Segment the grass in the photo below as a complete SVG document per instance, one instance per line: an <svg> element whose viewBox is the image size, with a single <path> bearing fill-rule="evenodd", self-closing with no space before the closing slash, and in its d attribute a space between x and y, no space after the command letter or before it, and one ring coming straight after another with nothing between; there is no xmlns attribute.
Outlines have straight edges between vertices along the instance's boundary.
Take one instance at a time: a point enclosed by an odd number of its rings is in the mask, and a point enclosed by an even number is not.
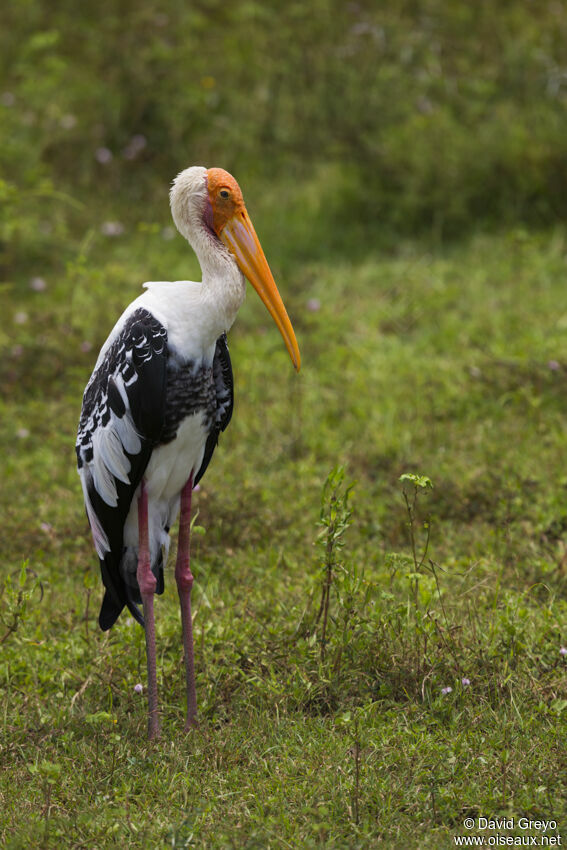
<svg viewBox="0 0 567 850"><path fill-rule="evenodd" d="M565 671L566 563L567 313L564 309L567 235L563 230L479 235L451 248L404 243L394 255L361 254L352 260L296 259L276 240L265 245L299 338L304 368L295 377L281 341L252 292L229 338L236 379L236 411L196 499L203 533L194 537L196 659L201 728L184 737L180 625L170 576L156 610L163 737L156 745L145 741L146 704L134 686L145 681L143 632L125 618L106 635L97 630L100 585L74 466L74 436L84 384L109 327L146 278L193 277L198 271L181 240L163 241L157 225L132 226L114 240L93 233L62 275L47 278L47 290L34 292L24 278L5 292L1 363L0 438L2 451L0 644L1 714L0 843L8 848L38 847L369 848L451 848L465 817L515 817L517 836L519 816L558 821L554 833L566 834ZM324 586L329 589L324 649L319 608ZM323 486L337 464L346 472ZM341 533L329 550L329 528Z"/></svg>

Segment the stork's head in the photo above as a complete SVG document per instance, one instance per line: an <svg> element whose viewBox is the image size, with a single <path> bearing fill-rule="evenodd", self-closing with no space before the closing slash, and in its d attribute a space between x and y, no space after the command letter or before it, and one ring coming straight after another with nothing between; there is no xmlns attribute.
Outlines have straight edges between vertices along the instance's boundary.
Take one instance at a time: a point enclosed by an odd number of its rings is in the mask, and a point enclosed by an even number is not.
<svg viewBox="0 0 567 850"><path fill-rule="evenodd" d="M225 169L193 167L180 173L174 181L170 195L172 214L179 231L193 244L192 238L197 231L205 231L214 242L219 251L227 250L245 276L256 290L279 329L296 370L300 369L300 353L292 326L259 241L245 206L241 190L236 180Z"/></svg>

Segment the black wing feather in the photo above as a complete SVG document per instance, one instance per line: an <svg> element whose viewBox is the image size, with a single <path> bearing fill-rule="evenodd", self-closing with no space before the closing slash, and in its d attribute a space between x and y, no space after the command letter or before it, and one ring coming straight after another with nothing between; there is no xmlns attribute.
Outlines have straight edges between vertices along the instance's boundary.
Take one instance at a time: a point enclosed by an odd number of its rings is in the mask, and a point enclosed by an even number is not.
<svg viewBox="0 0 567 850"><path fill-rule="evenodd" d="M100 560L101 575L106 590L99 619L102 630L110 629L125 605L142 625L143 619L136 604L136 591L128 586L119 567L124 552L123 529L136 490L143 476L163 426L168 352L166 328L146 309L138 309L129 318L107 352L103 361L93 374L85 392L76 449L79 469L94 458L93 436L97 428L102 428L108 424L112 414L119 419L131 415L140 450L130 452L122 448L129 465L128 482L122 481L113 476L116 493L116 505L109 504L97 490L93 476L87 476L87 490L93 510L107 538L110 550ZM163 572L158 563L158 592L163 592ZM126 404L118 386L120 381L128 400Z"/></svg>
<svg viewBox="0 0 567 850"><path fill-rule="evenodd" d="M233 375L226 334L224 333L217 339L213 364L213 377L215 385L217 405L216 416L206 442L203 460L194 481L195 486L205 473L217 445L220 433L225 430L231 420L234 402L234 386Z"/></svg>

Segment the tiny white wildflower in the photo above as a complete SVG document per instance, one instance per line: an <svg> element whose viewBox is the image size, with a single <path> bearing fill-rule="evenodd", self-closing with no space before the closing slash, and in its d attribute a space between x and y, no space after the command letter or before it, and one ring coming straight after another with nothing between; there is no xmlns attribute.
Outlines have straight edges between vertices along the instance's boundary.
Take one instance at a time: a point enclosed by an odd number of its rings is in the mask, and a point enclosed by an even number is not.
<svg viewBox="0 0 567 850"><path fill-rule="evenodd" d="M42 292L46 290L47 284L45 280L42 277L36 276L30 279L29 285L32 290L36 292Z"/></svg>
<svg viewBox="0 0 567 850"><path fill-rule="evenodd" d="M64 129L70 130L74 128L77 123L77 119L75 115L70 114L66 114L61 117L60 122L60 126Z"/></svg>
<svg viewBox="0 0 567 850"><path fill-rule="evenodd" d="M95 158L99 163L104 165L109 163L113 158L112 152L109 148L105 147L98 147L95 152Z"/></svg>
<svg viewBox="0 0 567 850"><path fill-rule="evenodd" d="M113 221L106 221L101 226L101 233L106 236L111 237L115 237L121 235L124 231L124 226L121 222Z"/></svg>
<svg viewBox="0 0 567 850"><path fill-rule="evenodd" d="M122 153L124 158L128 160L132 160L136 158L141 151L147 146L147 140L145 136L141 134L135 134L130 140L128 144L124 149Z"/></svg>

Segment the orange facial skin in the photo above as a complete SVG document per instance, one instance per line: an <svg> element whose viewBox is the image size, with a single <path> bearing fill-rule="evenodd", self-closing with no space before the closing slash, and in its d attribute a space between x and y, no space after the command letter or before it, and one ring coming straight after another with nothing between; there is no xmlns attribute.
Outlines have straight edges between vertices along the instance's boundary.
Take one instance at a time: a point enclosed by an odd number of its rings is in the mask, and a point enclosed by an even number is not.
<svg viewBox="0 0 567 850"><path fill-rule="evenodd" d="M300 369L300 354L294 331L261 246L245 206L241 190L235 179L225 169L213 168L207 170L207 184L209 199L211 203L213 230L233 255L242 272L256 290L278 327L296 370Z"/></svg>
<svg viewBox="0 0 567 850"><path fill-rule="evenodd" d="M207 170L207 180L209 196L213 211L213 227L219 237L227 222L235 213L246 210L241 190L236 180L225 170L218 168L212 168Z"/></svg>

